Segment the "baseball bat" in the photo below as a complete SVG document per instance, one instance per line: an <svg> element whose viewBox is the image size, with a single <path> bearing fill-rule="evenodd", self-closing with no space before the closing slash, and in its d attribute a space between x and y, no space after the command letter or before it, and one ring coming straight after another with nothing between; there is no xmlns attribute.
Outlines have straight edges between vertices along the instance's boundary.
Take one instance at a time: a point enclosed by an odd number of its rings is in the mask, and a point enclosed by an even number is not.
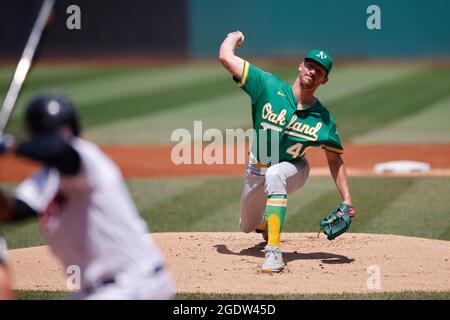
<svg viewBox="0 0 450 320"><path fill-rule="evenodd" d="M50 20L51 15L53 11L55 0L44 0L23 52L20 60L17 66L13 77L3 103L2 108L0 111L0 136L2 135L7 125L14 107L23 84L28 74L33 62L34 57L44 31Z"/></svg>

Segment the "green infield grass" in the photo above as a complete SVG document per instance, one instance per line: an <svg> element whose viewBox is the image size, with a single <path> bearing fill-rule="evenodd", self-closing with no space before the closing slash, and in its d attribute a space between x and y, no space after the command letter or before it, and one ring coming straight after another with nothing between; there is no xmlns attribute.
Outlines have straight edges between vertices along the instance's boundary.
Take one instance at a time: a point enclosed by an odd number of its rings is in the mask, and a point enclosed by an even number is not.
<svg viewBox="0 0 450 320"><path fill-rule="evenodd" d="M353 177L350 181L354 203L357 209L357 215L352 224L350 232L385 234L392 234L446 240L450 240L450 219L448 219L448 203L447 196L450 191L450 177L407 177L403 178ZM142 215L149 225L152 232L219 232L224 231L239 232L239 200L243 179L238 177L233 178L221 177L183 178L129 180L129 186L133 197ZM311 177L301 190L289 196L289 203L284 225L284 232L316 232L321 218L336 207L340 200L332 179L328 177ZM43 244L37 221L29 221L18 225L9 225L2 228L10 248L30 247Z"/></svg>
<svg viewBox="0 0 450 320"><path fill-rule="evenodd" d="M208 294L186 293L177 294L176 299L179 300L450 300L450 292L432 292L410 291L403 292L386 292L363 294L315 294L271 295L256 295L234 294ZM21 300L61 300L67 297L69 293L57 291L32 291L18 290L16 293L17 298Z"/></svg>

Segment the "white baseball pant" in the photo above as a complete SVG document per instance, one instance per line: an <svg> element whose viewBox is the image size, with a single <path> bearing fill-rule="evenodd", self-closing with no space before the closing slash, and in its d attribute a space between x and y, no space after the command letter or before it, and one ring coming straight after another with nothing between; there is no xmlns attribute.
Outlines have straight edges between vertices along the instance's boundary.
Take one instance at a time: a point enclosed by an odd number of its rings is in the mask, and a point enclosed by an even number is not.
<svg viewBox="0 0 450 320"><path fill-rule="evenodd" d="M71 295L68 298L72 300L170 300L175 298L175 286L169 273L165 269L160 271L156 274L151 276L143 273L128 273L121 275L119 280L112 283L97 287L89 291L84 291L82 290Z"/></svg>

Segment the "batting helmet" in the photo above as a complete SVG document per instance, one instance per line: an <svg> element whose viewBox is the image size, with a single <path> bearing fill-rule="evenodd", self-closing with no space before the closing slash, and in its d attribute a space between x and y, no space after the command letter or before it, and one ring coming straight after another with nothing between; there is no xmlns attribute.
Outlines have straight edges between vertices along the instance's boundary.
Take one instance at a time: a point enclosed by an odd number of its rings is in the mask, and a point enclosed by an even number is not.
<svg viewBox="0 0 450 320"><path fill-rule="evenodd" d="M31 100L27 106L25 114L26 125L31 134L52 133L57 131L64 126L68 126L75 136L79 136L80 132L79 120L73 104L65 97L58 94L46 93L38 96Z"/></svg>

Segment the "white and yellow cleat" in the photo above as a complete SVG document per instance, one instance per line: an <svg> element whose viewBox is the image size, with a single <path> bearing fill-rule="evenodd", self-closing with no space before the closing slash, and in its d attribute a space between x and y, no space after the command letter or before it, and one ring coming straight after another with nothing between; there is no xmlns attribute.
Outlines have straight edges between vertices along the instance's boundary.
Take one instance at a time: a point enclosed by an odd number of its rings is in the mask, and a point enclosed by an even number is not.
<svg viewBox="0 0 450 320"><path fill-rule="evenodd" d="M284 267L284 264L282 256L282 252L276 246L266 245L265 250L265 259L262 265L262 272L267 273L274 273L282 271Z"/></svg>

